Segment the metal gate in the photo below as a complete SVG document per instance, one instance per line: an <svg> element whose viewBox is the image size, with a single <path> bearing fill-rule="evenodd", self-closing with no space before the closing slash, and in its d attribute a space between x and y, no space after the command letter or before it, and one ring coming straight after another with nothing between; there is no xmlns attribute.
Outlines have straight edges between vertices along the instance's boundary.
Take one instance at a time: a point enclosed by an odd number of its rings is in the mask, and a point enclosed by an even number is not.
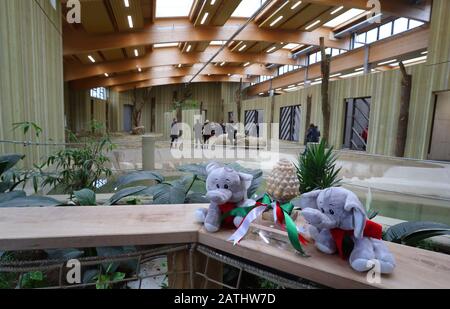
<svg viewBox="0 0 450 309"><path fill-rule="evenodd" d="M365 98L355 98L346 100L346 114L345 121L344 144L344 148L352 150L361 151L366 151L367 148L370 112L371 97Z"/></svg>
<svg viewBox="0 0 450 309"><path fill-rule="evenodd" d="M249 111L245 111L245 129L246 135L255 137L259 137L260 135L260 124L264 122L264 111L262 110L247 110Z"/></svg>
<svg viewBox="0 0 450 309"><path fill-rule="evenodd" d="M292 106L282 107L280 110L280 139L282 140L299 142L300 138L301 114L301 109L300 104L296 106Z"/></svg>

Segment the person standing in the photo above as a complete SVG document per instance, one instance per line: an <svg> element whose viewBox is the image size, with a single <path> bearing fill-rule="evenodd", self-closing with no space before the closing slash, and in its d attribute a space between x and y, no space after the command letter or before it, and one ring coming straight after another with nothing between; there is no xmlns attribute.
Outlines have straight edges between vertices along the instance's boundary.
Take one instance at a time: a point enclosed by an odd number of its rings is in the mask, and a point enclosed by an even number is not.
<svg viewBox="0 0 450 309"><path fill-rule="evenodd" d="M304 156L307 152L309 143L318 143L320 139L320 135L321 135L319 130L318 127L311 123L307 131L305 143L305 150L303 154Z"/></svg>
<svg viewBox="0 0 450 309"><path fill-rule="evenodd" d="M209 140L211 137L212 127L210 122L208 121L210 120L206 120L206 121L203 127L203 141L205 146L207 147Z"/></svg>
<svg viewBox="0 0 450 309"><path fill-rule="evenodd" d="M177 142L180 135L180 129L179 124L176 118L174 118L171 127L171 143L170 148L171 150L176 142Z"/></svg>
<svg viewBox="0 0 450 309"><path fill-rule="evenodd" d="M229 141L231 145L234 145L236 137L236 130L233 119L232 121L231 119L230 123L228 123L226 128L226 132L228 136Z"/></svg>
<svg viewBox="0 0 450 309"><path fill-rule="evenodd" d="M193 129L194 130L195 144L195 148L199 147L197 146L200 145L201 147L202 143L202 133L203 127L199 120L197 119Z"/></svg>

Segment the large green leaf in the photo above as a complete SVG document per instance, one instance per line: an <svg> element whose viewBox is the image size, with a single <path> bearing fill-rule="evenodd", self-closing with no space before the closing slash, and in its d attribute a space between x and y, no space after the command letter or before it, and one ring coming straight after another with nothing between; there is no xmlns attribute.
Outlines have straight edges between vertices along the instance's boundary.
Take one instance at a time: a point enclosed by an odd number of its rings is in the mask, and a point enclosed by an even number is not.
<svg viewBox="0 0 450 309"><path fill-rule="evenodd" d="M137 195L137 194L142 192L148 188L144 186L138 186L140 187L136 187L126 188L120 191L113 195L109 201L110 205L115 205L120 201L125 198L130 196Z"/></svg>
<svg viewBox="0 0 450 309"><path fill-rule="evenodd" d="M136 248L133 246L125 246L123 247L97 247L96 249L98 257L114 257L130 253L136 252ZM111 273L115 272L121 266L125 267L133 272L137 266L137 260L128 260L123 262L106 263L102 263L102 266L105 271L107 270Z"/></svg>
<svg viewBox="0 0 450 309"><path fill-rule="evenodd" d="M0 203L3 203L17 198L21 198L26 197L26 193L23 191L11 191L13 192L4 193L0 194Z"/></svg>
<svg viewBox="0 0 450 309"><path fill-rule="evenodd" d="M124 175L120 177L117 181L117 187L122 187L136 182L153 180L159 183L161 183L164 181L164 177L158 173L150 171L138 171L140 172L135 172Z"/></svg>
<svg viewBox="0 0 450 309"><path fill-rule="evenodd" d="M178 169L179 171L191 173L198 176L202 178L206 178L207 175L206 170L206 165L204 164L187 164L189 165L185 165L178 167Z"/></svg>
<svg viewBox="0 0 450 309"><path fill-rule="evenodd" d="M61 202L55 199L48 197L39 196L35 195L37 196L20 197L1 203L0 204L0 208L21 207L48 207L57 206L62 204Z"/></svg>
<svg viewBox="0 0 450 309"><path fill-rule="evenodd" d="M24 159L25 156L23 155L16 154L12 154L10 155L6 155L0 156L0 175L1 175L5 172L10 169L17 164L20 160Z"/></svg>
<svg viewBox="0 0 450 309"><path fill-rule="evenodd" d="M80 258L84 253L85 252L77 249L71 249L73 248L69 249L60 249L44 250L47 254L48 259L53 260L68 260Z"/></svg>
<svg viewBox="0 0 450 309"><path fill-rule="evenodd" d="M188 195L187 196L185 202L187 204L203 204L211 202L205 197L205 194L199 193L192 193Z"/></svg>
<svg viewBox="0 0 450 309"><path fill-rule="evenodd" d="M96 193L89 189L82 189L82 190L74 192L74 195L77 201L80 206L93 206L97 205L96 198Z"/></svg>
<svg viewBox="0 0 450 309"><path fill-rule="evenodd" d="M184 204L186 198L186 194L184 186L179 185L171 185L165 184L158 187L158 191L154 192L153 199L153 204Z"/></svg>
<svg viewBox="0 0 450 309"><path fill-rule="evenodd" d="M422 240L439 235L450 234L450 226L441 223L422 221L418 221L416 222L405 222L392 226L388 228L385 234L384 239L391 242L400 243L410 245L414 245Z"/></svg>

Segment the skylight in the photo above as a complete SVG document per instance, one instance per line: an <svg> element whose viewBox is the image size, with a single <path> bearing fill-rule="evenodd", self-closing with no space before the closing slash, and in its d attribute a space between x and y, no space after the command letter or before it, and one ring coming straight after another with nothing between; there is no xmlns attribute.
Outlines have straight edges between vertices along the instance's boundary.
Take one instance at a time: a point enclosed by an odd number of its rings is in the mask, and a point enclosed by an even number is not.
<svg viewBox="0 0 450 309"><path fill-rule="evenodd" d="M267 0L242 0L240 4L236 9L232 15L232 17L243 17L248 18L252 16Z"/></svg>
<svg viewBox="0 0 450 309"><path fill-rule="evenodd" d="M301 44L290 43L286 45L282 48L285 49L291 50L299 47L300 45Z"/></svg>
<svg viewBox="0 0 450 309"><path fill-rule="evenodd" d="M210 45L223 45L227 42L225 41L212 41L211 40Z"/></svg>
<svg viewBox="0 0 450 309"><path fill-rule="evenodd" d="M156 0L156 18L177 17L188 17L194 0Z"/></svg>
<svg viewBox="0 0 450 309"><path fill-rule="evenodd" d="M342 14L331 20L325 24L324 25L325 27L329 27L334 28L348 21L365 12L364 10L358 9L351 9L346 12Z"/></svg>
<svg viewBox="0 0 450 309"><path fill-rule="evenodd" d="M154 44L153 47L156 48L172 47L177 47L179 43L161 43L159 44Z"/></svg>

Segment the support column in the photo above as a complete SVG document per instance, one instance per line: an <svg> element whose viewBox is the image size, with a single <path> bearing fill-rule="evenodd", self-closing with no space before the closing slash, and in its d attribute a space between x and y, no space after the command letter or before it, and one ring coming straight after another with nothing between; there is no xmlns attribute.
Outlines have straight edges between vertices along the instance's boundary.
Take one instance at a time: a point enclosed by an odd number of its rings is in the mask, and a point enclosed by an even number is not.
<svg viewBox="0 0 450 309"><path fill-rule="evenodd" d="M150 135L146 135L142 136L142 156L143 170L146 171L150 171L155 169L155 143L158 139L162 137L162 134L148 134Z"/></svg>

